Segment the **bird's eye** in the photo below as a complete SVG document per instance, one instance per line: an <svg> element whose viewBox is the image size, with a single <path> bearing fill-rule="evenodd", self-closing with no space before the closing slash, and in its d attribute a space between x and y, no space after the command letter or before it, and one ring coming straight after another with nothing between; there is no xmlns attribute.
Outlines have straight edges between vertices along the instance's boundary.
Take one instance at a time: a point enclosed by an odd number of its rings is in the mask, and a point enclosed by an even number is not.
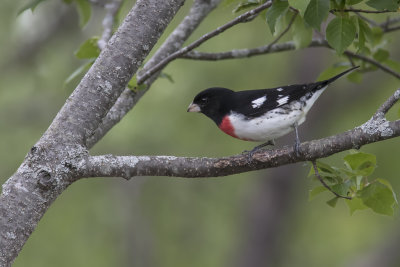
<svg viewBox="0 0 400 267"><path fill-rule="evenodd" d="M207 103L208 102L208 98L204 97L205 98L201 98L200 101L202 103Z"/></svg>

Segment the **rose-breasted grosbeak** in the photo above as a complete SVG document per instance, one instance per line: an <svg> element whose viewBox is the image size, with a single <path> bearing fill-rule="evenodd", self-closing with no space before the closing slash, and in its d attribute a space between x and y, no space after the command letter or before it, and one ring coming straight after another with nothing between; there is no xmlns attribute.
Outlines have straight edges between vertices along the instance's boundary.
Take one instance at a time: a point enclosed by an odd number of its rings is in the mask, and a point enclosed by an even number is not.
<svg viewBox="0 0 400 267"><path fill-rule="evenodd" d="M298 136L297 127L305 121L307 112L329 84L349 72L357 68L357 66L343 72L327 80L313 83L305 84L284 86L270 89L248 90L235 92L229 89L216 87L206 89L198 94L188 108L187 112L201 112L213 120L222 131L231 136L242 140L260 142L267 142L263 144L255 147L251 152L252 153L259 148L273 143L275 139L295 130L296 134L295 151L299 156L299 146L300 142Z"/></svg>

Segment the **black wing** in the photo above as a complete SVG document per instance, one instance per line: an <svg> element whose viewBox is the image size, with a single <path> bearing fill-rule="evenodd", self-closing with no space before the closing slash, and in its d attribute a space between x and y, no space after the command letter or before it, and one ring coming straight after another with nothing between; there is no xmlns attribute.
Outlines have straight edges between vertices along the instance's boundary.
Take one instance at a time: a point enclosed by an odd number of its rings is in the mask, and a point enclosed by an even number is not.
<svg viewBox="0 0 400 267"><path fill-rule="evenodd" d="M256 117L264 114L269 111L287 104L293 101L300 100L304 95L307 98L311 97L315 92L321 90L334 81L342 76L359 67L357 66L343 72L327 80L306 84L299 84L291 85L268 89L251 90L235 92L235 101L233 111L240 113L248 117Z"/></svg>

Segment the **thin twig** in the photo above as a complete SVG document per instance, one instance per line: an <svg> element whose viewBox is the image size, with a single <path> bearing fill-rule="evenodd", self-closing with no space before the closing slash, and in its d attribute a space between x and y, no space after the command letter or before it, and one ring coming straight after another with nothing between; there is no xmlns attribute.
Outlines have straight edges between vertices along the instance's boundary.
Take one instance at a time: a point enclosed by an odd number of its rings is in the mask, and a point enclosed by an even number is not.
<svg viewBox="0 0 400 267"><path fill-rule="evenodd" d="M113 0L112 2L105 4L104 8L106 11L106 15L105 15L102 23L103 27L103 32L101 37L98 41L98 46L100 50L103 50L106 45L110 39L112 35L113 28L116 14L117 14L122 4L122 0Z"/></svg>
<svg viewBox="0 0 400 267"><path fill-rule="evenodd" d="M289 41L284 43L270 45L270 44L250 49L237 49L229 51L224 52L214 53L194 51L188 53L181 56L181 58L186 59L205 60L209 60L213 61L218 60L233 59L237 59L241 58L254 56L271 53L288 51L297 49L293 41ZM319 39L313 39L308 47L329 47L326 41Z"/></svg>
<svg viewBox="0 0 400 267"><path fill-rule="evenodd" d="M331 13L342 12L349 12L366 13L372 14L389 13L395 13L398 11L384 10L372 10L356 9L351 8L347 9L334 9L330 10Z"/></svg>
<svg viewBox="0 0 400 267"><path fill-rule="evenodd" d="M341 198L347 199L351 200L352 198L347 196L343 196L337 193L330 188L325 182L320 175L318 171L318 166L317 168L316 160L313 160L311 161L314 169L315 175L318 178L322 185L335 195L336 197Z"/></svg>
<svg viewBox="0 0 400 267"><path fill-rule="evenodd" d="M396 26L394 27L390 27L384 28L384 32L386 33L396 31L400 29L400 26Z"/></svg>
<svg viewBox="0 0 400 267"><path fill-rule="evenodd" d="M353 52L347 50L343 52L345 53L344 54L351 57L360 59L361 60L369 63L375 66L397 78L400 79L400 74L392 69L384 65L373 59L360 54L357 54Z"/></svg>
<svg viewBox="0 0 400 267"><path fill-rule="evenodd" d="M357 12L355 12L356 15L362 19L367 22L371 25L375 27L379 26L379 24L375 21L368 18Z"/></svg>
<svg viewBox="0 0 400 267"><path fill-rule="evenodd" d="M152 68L147 71L139 77L138 76L137 83L138 85L142 84L144 81L157 72L170 62L175 59L188 52L199 46L203 43L211 38L216 36L228 29L238 24L243 22L247 22L247 19L259 13L263 10L271 6L273 1L267 1L267 2L239 16L231 21L220 27L204 35L200 38L189 45L179 50L165 58Z"/></svg>
<svg viewBox="0 0 400 267"><path fill-rule="evenodd" d="M235 59L254 56L258 55L291 50L295 50L295 46L293 42L287 42L280 44L276 44L269 47L269 45L263 46L257 48L249 49L231 50L231 51L215 53L207 53L194 51L190 53L180 56L185 59L208 60L214 60ZM356 58L369 63L375 66L397 78L400 79L400 73L399 73L388 67L373 59L360 54L357 54L348 50L344 51L344 55L352 58ZM308 47L326 47L331 49L327 41L319 39L314 39Z"/></svg>
<svg viewBox="0 0 400 267"><path fill-rule="evenodd" d="M294 13L288 25L283 32L282 32L267 46L267 50L268 50L275 44L289 31L295 20L297 15L298 15L298 12L294 11Z"/></svg>

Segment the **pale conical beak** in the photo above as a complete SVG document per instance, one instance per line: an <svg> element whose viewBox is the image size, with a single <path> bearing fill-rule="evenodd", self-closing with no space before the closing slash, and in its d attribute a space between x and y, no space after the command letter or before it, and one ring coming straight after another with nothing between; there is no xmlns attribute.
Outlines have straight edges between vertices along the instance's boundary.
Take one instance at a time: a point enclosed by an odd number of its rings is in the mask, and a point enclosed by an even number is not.
<svg viewBox="0 0 400 267"><path fill-rule="evenodd" d="M188 112L201 112L201 109L200 108L197 104L191 103L188 108L187 111Z"/></svg>

